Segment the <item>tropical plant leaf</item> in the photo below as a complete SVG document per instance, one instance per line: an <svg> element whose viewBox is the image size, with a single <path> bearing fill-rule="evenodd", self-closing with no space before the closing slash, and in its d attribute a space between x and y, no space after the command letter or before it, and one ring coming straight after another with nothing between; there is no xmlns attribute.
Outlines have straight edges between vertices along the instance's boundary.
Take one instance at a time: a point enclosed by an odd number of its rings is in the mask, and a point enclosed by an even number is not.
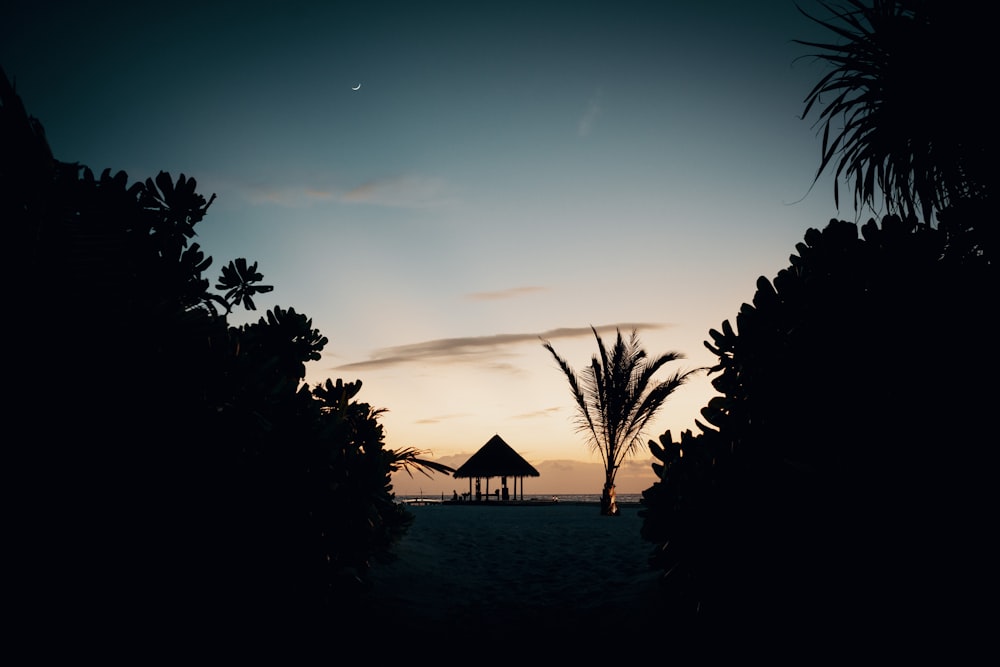
<svg viewBox="0 0 1000 667"><path fill-rule="evenodd" d="M273 286L254 284L263 279L263 275L257 271L257 263L248 266L246 258L238 258L222 268L222 273L214 287L219 290L225 290L225 299L229 307L242 305L248 310L256 310L252 295L266 293L273 291Z"/></svg>

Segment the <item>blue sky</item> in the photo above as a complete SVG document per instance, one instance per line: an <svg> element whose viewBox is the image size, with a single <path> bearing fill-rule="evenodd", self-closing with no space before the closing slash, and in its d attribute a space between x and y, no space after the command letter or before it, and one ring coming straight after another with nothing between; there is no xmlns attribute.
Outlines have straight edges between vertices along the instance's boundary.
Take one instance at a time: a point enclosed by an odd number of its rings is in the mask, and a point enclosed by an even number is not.
<svg viewBox="0 0 1000 667"><path fill-rule="evenodd" d="M544 473L526 492L600 492L602 470L573 426L574 410L565 379L539 341L545 337L574 368L582 369L596 350L591 324L609 341L616 327L637 328L644 348L654 355L674 350L688 357L667 370L712 365L704 340L752 298L758 276L774 277L809 227L823 227L831 217L854 219L854 211L836 211L830 176L810 190L821 146L810 120L801 120L802 100L823 71L792 39L824 37L790 2L663 2L358 3L281 2L136 4L14 3L0 11L0 61L32 114L41 119L56 157L145 179L161 170L196 177L203 195L217 195L197 239L218 267L239 256L256 262L274 291L259 300L254 320L275 305L306 313L330 341L322 360L308 367L309 383L339 378L364 382L359 399L389 410L383 418L389 447L416 447L457 468L496 432ZM647 436L693 428L699 410L714 393L705 375L676 392ZM619 491L637 493L654 481L646 455L619 477ZM398 493L452 491L453 479L395 478Z"/></svg>

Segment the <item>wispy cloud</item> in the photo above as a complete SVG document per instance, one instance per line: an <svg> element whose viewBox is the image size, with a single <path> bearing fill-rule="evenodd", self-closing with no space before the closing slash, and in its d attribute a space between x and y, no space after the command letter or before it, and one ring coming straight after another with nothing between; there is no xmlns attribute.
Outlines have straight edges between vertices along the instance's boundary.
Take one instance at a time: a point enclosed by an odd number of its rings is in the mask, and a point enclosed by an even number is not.
<svg viewBox="0 0 1000 667"><path fill-rule="evenodd" d="M446 185L442 179L416 176L405 176L380 180L372 180L349 190L339 199L344 202L406 208L425 208L443 203L446 199Z"/></svg>
<svg viewBox="0 0 1000 667"><path fill-rule="evenodd" d="M244 187L247 199L253 204L268 204L293 208L301 208L329 202L335 202L401 208L429 208L448 203L450 199L447 183L443 179L423 176L409 175L374 179L353 187L339 188L334 184L255 184Z"/></svg>
<svg viewBox="0 0 1000 667"><path fill-rule="evenodd" d="M375 351L371 359L339 366L334 370L351 370L385 368L416 362L435 364L454 364L471 363L492 365L496 369L513 369L513 367L497 363L497 359L512 354L511 348L527 343L538 344L540 340L548 340L592 337L593 333L589 327L574 328L560 328L538 333L519 333L472 337L447 338L379 349ZM619 329L623 331L661 329L668 325L654 323L620 323L594 327L600 335L613 334Z"/></svg>
<svg viewBox="0 0 1000 667"><path fill-rule="evenodd" d="M473 416L468 413L461 413L457 414L442 415L420 419L417 420L416 423L425 425L430 424L435 424L456 419L458 419Z"/></svg>
<svg viewBox="0 0 1000 667"><path fill-rule="evenodd" d="M515 298L546 290L546 288L538 286L525 286L496 291L486 292L478 292L467 294L466 298L479 301L500 300Z"/></svg>
<svg viewBox="0 0 1000 667"><path fill-rule="evenodd" d="M597 121L602 112L602 91L598 89L590 99L586 108L578 123L578 132L579 136L589 136L592 132Z"/></svg>
<svg viewBox="0 0 1000 667"><path fill-rule="evenodd" d="M558 407L554 407L515 415L511 418L516 419L533 419L542 417L546 417L555 413L562 412L564 408Z"/></svg>
<svg viewBox="0 0 1000 667"><path fill-rule="evenodd" d="M338 197L337 193L329 189L302 185L258 185L249 186L246 190L248 199L253 205L267 204L293 208L312 206L317 203L332 201Z"/></svg>

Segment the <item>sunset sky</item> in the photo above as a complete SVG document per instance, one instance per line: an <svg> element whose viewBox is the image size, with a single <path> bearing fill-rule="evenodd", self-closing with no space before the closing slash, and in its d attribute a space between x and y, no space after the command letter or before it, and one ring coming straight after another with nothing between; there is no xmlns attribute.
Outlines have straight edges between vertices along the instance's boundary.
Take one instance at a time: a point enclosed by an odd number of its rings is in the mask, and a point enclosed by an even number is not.
<svg viewBox="0 0 1000 667"><path fill-rule="evenodd" d="M822 228L831 217L855 219L854 211L834 208L832 179L826 175L810 190L821 147L811 119L802 120L803 99L824 70L792 39L827 37L788 2L396 2L249 2L237 3L58 3L12 2L0 9L0 61L31 114L41 119L56 157L145 179L161 170L195 177L204 196L217 195L196 239L215 260L210 278L232 258L255 260L274 291L260 298L254 320L276 305L306 313L329 341L322 360L309 366L307 381L362 379L360 399L382 409L388 447L427 449L427 457L458 466L496 433L543 473L526 485L526 493L600 493L601 466L574 427L574 408L565 378L541 343L543 337L579 371L596 351L591 325L610 343L616 327L637 330L648 353L680 352L686 359L663 372L711 365L715 360L702 343L753 296L757 277L777 274L809 227ZM673 395L645 439L695 428L694 420L714 392L704 374ZM396 475L397 493L452 493L456 479ZM638 493L654 481L645 452L619 474L619 492ZM801 6L825 17L817 3L805 0Z"/></svg>

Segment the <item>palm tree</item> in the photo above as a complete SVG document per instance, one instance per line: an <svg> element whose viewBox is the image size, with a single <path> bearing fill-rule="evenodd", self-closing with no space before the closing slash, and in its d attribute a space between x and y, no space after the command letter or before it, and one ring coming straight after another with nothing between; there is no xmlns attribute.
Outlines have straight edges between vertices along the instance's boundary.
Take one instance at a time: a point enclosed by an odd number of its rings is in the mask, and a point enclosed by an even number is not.
<svg viewBox="0 0 1000 667"><path fill-rule="evenodd" d="M636 453L640 446L644 429L670 395L701 368L675 373L666 380L654 383L653 376L664 365L684 357L672 351L650 360L639 344L638 334L634 329L627 342L618 329L616 342L609 353L596 329L591 327L598 344L599 355L594 355L581 380L567 362L559 356L549 342L543 340L544 347L551 353L566 376L578 411L578 429L588 434L590 447L602 456L605 472L601 506L601 515L615 515L619 513L615 498L615 477L620 464Z"/></svg>
<svg viewBox="0 0 1000 667"><path fill-rule="evenodd" d="M837 37L829 43L794 40L799 44L819 49L814 57L832 66L806 96L803 117L822 106L816 124L822 128L822 155L815 179L828 167L836 163L834 197L839 206L838 182L843 175L854 194L854 207L882 208L876 197L884 196L889 213L921 215L927 223L935 213L961 202L986 200L993 182L996 133L990 130L992 107L982 95L984 81L977 81L974 74L992 60L992 37L986 32L993 23L974 2L941 3L922 0L847 0L844 9L819 2L833 17L825 21L801 12Z"/></svg>

